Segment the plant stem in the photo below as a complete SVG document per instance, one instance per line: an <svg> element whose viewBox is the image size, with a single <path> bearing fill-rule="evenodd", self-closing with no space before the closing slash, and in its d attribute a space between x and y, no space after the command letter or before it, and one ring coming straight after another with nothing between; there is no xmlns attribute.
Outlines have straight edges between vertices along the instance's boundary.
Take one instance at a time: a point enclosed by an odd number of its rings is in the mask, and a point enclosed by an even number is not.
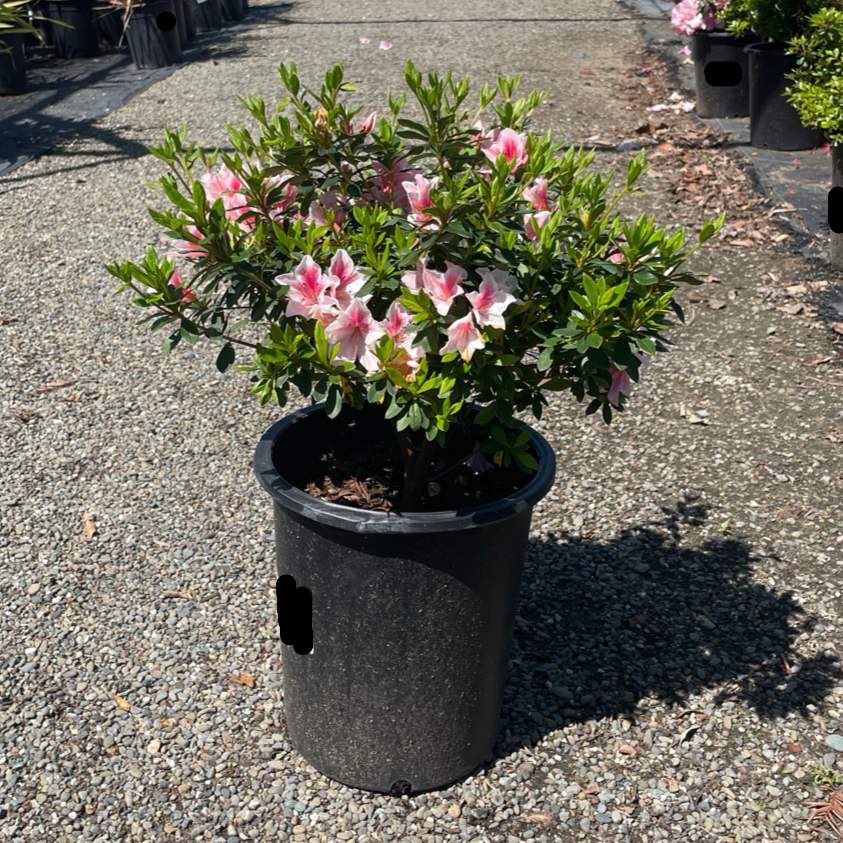
<svg viewBox="0 0 843 843"><path fill-rule="evenodd" d="M401 453L404 467L404 483L402 499L399 508L401 512L413 512L420 511L421 498L428 480L427 473L429 462L435 453L437 446L436 440L428 440L422 430L421 443L415 443L413 433L408 427L399 432L393 421L393 429L399 449Z"/></svg>

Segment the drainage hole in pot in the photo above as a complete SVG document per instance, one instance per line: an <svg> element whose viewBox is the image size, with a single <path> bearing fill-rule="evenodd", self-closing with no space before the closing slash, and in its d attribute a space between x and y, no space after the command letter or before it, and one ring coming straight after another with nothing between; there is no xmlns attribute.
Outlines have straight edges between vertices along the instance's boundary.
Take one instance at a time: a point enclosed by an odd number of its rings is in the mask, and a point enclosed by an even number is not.
<svg viewBox="0 0 843 843"><path fill-rule="evenodd" d="M392 784L390 791L390 795L394 797L401 797L399 796L409 795L412 789L411 785L408 781L402 780L398 780Z"/></svg>

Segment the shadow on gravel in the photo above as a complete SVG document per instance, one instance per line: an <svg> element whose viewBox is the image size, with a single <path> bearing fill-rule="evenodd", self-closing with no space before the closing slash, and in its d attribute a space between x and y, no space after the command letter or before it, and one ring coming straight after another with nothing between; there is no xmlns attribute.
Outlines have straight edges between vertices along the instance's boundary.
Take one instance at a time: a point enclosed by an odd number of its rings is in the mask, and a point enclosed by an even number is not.
<svg viewBox="0 0 843 843"><path fill-rule="evenodd" d="M677 511L667 510L656 531L648 525L626 532L616 541L598 544L567 537L557 546L531 540L523 581L520 617L528 623L516 626L510 671L504 694L501 730L493 760L535 743L559 726L624 715L635 723L637 703L649 695L684 707L687 696L709 688L717 705L730 700L770 718L798 711L805 713L807 704L819 704L835 684L831 657L800 655L796 646L797 636L814 628L818 622L799 607L791 594L751 582L750 565L771 557L753 556L747 543L732 539L711 540L698 549L679 547L679 521L700 526L708 515L705 506L680 503ZM547 560L539 573L536 562L543 556ZM687 723L676 727L678 739ZM554 614L561 618L557 626L552 623Z"/></svg>

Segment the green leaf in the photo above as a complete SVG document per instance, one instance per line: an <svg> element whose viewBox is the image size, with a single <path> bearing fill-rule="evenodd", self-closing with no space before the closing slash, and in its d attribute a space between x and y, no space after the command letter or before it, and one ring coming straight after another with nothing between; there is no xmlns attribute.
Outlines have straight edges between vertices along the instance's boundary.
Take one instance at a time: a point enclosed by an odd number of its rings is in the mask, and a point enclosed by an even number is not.
<svg viewBox="0 0 843 843"><path fill-rule="evenodd" d="M329 418L334 419L340 414L342 407L342 390L339 384L330 384L325 400L326 406L326 411Z"/></svg>
<svg viewBox="0 0 843 843"><path fill-rule="evenodd" d="M227 342L221 349L217 358L216 365L218 370L223 373L235 362L235 352L231 343Z"/></svg>
<svg viewBox="0 0 843 843"><path fill-rule="evenodd" d="M514 451L512 454L516 462L523 468L534 471L538 470L539 465L536 459L530 454L526 452Z"/></svg>
<svg viewBox="0 0 843 843"><path fill-rule="evenodd" d="M474 420L474 425L482 426L488 423L491 419L495 417L497 410L497 406L496 402L492 402L486 407L480 410L477 414Z"/></svg>
<svg viewBox="0 0 843 843"><path fill-rule="evenodd" d="M639 337L635 340L638 347L645 355L654 355L656 352L656 347L654 343L650 338L645 336L646 337Z"/></svg>

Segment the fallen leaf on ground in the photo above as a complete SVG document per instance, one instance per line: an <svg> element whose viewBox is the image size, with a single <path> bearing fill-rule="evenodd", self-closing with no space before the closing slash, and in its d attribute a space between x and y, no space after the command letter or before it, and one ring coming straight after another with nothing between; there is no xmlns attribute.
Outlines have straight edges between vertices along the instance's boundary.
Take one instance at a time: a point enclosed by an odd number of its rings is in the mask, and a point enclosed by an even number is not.
<svg viewBox="0 0 843 843"><path fill-rule="evenodd" d="M788 750L794 753L798 753L802 751L801 745L797 744L788 744L787 747Z"/></svg>
<svg viewBox="0 0 843 843"><path fill-rule="evenodd" d="M71 385L77 382L76 378L68 380L56 381L37 388L35 391L41 393Z"/></svg>
<svg viewBox="0 0 843 843"><path fill-rule="evenodd" d="M252 677L248 674L239 672L235 672L230 674L231 679L236 682L243 684L250 688L254 688L254 681Z"/></svg>
<svg viewBox="0 0 843 843"><path fill-rule="evenodd" d="M728 304L726 302L719 300L712 299L708 301L708 306L713 309L717 310L725 308Z"/></svg>
<svg viewBox="0 0 843 843"><path fill-rule="evenodd" d="M97 532L97 528L91 516L85 516L83 519L83 530L84 534L87 539L91 539Z"/></svg>
<svg viewBox="0 0 843 843"><path fill-rule="evenodd" d="M558 817L552 813L542 812L538 812L515 818L520 822L525 823L534 823L551 827L558 823Z"/></svg>
<svg viewBox="0 0 843 843"><path fill-rule="evenodd" d="M166 590L162 592L162 598L174 598L193 599L194 595L193 590L184 591Z"/></svg>
<svg viewBox="0 0 843 843"><path fill-rule="evenodd" d="M633 758L635 758L637 754L635 748L628 744L620 744L619 750L621 753L629 755Z"/></svg>
<svg viewBox="0 0 843 843"><path fill-rule="evenodd" d="M120 709L125 711L129 711L132 705L126 700L118 695L108 691L105 692L110 696Z"/></svg>

